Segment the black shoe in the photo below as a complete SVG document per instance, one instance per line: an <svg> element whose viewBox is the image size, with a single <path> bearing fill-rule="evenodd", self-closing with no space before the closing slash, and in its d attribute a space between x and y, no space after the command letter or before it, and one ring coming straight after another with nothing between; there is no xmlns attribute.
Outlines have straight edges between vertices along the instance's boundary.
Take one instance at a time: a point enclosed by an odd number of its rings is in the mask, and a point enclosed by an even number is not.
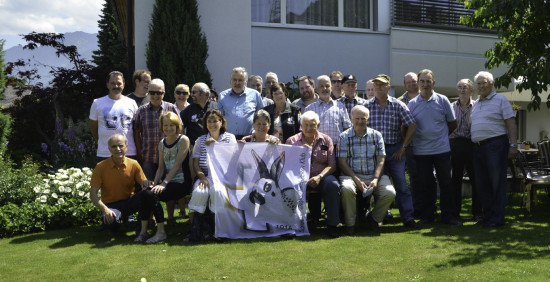
<svg viewBox="0 0 550 282"><path fill-rule="evenodd" d="M419 229L421 226L422 225L414 221L414 219L404 223L404 226L410 229Z"/></svg>
<svg viewBox="0 0 550 282"><path fill-rule="evenodd" d="M482 225L484 221L482 216L474 216L473 220L475 223L475 225Z"/></svg>
<svg viewBox="0 0 550 282"><path fill-rule="evenodd" d="M378 222L375 221L372 216L372 213L370 213L367 215L366 222L367 228L375 232L379 232L379 226Z"/></svg>
<svg viewBox="0 0 550 282"><path fill-rule="evenodd" d="M453 218L452 219L444 220L442 220L443 225L444 224L458 227L463 226L463 223Z"/></svg>
<svg viewBox="0 0 550 282"><path fill-rule="evenodd" d="M291 234L286 234L280 235L281 238L289 240L293 239L297 236L295 234L289 233Z"/></svg>
<svg viewBox="0 0 550 282"><path fill-rule="evenodd" d="M485 222L487 223L483 223L482 227L485 228L496 228L500 227L504 225L503 223L495 223Z"/></svg>
<svg viewBox="0 0 550 282"><path fill-rule="evenodd" d="M336 238L340 237L340 235L336 226L327 226L327 235L331 238Z"/></svg>
<svg viewBox="0 0 550 282"><path fill-rule="evenodd" d="M423 226L430 224L431 224L435 221L432 219L420 219L417 223L418 225Z"/></svg>
<svg viewBox="0 0 550 282"><path fill-rule="evenodd" d="M386 215L385 216L383 220L383 224L386 224L394 218L394 217L390 210L388 210Z"/></svg>

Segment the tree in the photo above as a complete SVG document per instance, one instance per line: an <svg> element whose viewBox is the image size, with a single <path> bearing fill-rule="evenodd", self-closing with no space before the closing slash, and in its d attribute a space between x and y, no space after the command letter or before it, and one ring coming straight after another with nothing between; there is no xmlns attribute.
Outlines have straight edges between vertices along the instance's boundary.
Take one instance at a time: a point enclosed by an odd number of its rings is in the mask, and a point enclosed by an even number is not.
<svg viewBox="0 0 550 282"><path fill-rule="evenodd" d="M121 71L124 74L126 83L131 82L129 85L134 85L131 81L131 72L134 70L128 70L127 60L128 56L128 52L120 36L113 11L114 8L111 1L106 0L103 6L102 13L98 22L99 29L97 37L98 39L98 50L93 51L92 60L97 66L99 69L98 71L104 75L97 78L103 82L104 78L110 71L115 70Z"/></svg>
<svg viewBox="0 0 550 282"><path fill-rule="evenodd" d="M548 60L550 56L550 29L548 25L550 21L550 1L542 0L519 1L515 0L473 0L469 1L459 0L464 3L464 7L476 10L471 16L461 17L461 23L472 26L492 29L496 30L498 36L501 41L496 43L494 47L486 51L484 55L487 59L485 66L490 69L503 65L508 65L509 69L501 76L495 79L495 87L507 86L515 80L519 82L516 86L517 91L531 90L532 96L527 110L539 110L541 102L540 93L547 90L550 80L550 64ZM546 99L546 106L550 109L550 95Z"/></svg>
<svg viewBox="0 0 550 282"><path fill-rule="evenodd" d="M4 54L4 49L3 49L5 41L4 39L0 39L0 99L2 96L2 94L7 83L7 78L5 73L5 69Z"/></svg>
<svg viewBox="0 0 550 282"><path fill-rule="evenodd" d="M155 0L151 23L149 27L149 36L146 53L146 59L148 68L155 77L161 78L165 83L166 95L165 100L173 101L173 90L177 84L183 83L190 84L201 81L211 86L211 76L206 65L206 59L208 55L208 45L204 34L201 29L198 13L197 0L182 1L178 0Z"/></svg>

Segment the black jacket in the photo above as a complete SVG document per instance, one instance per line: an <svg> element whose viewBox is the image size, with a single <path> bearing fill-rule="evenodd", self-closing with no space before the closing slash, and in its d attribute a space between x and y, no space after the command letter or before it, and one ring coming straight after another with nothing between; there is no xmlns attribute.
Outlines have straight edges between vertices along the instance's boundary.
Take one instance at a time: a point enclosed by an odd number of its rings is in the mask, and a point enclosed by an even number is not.
<svg viewBox="0 0 550 282"><path fill-rule="evenodd" d="M301 109L297 106L286 101L285 110L281 114L281 119L283 134L282 144L285 144L286 140L290 137L300 132L300 123L299 118ZM263 108L270 114L271 122L270 128L268 134L272 135L274 131L274 125L275 115L277 111L275 104L267 106Z"/></svg>

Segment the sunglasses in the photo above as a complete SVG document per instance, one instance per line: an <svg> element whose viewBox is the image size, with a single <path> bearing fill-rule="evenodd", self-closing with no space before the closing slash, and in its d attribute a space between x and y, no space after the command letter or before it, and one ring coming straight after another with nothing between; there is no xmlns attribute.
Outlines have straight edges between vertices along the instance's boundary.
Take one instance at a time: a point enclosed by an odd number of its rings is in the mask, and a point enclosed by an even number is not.
<svg viewBox="0 0 550 282"><path fill-rule="evenodd" d="M337 83L341 83L341 80L331 80L332 85L333 84Z"/></svg>
<svg viewBox="0 0 550 282"><path fill-rule="evenodd" d="M174 92L178 95L189 95L189 92L181 91L176 91Z"/></svg>
<svg viewBox="0 0 550 282"><path fill-rule="evenodd" d="M149 91L149 94L152 95L159 95L159 96L164 94L164 91Z"/></svg>

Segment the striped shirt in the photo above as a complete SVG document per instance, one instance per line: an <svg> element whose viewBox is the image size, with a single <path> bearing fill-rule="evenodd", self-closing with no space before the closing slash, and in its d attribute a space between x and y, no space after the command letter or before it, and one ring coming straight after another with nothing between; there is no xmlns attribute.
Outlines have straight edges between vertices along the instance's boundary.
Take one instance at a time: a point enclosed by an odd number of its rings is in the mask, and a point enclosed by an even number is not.
<svg viewBox="0 0 550 282"><path fill-rule="evenodd" d="M382 133L382 135L386 144L395 144L401 142L401 125L403 124L407 127L415 122L415 121L407 106L402 102L393 97L388 96L386 106L382 109L377 98L370 99L366 107L370 110L369 121L369 126Z"/></svg>
<svg viewBox="0 0 550 282"><path fill-rule="evenodd" d="M366 106L366 105L368 101L357 96L354 97L356 98L350 99L349 99L345 96L344 96L338 100L344 104L348 113L348 117L349 117L351 121L351 111L354 106L358 105L362 105Z"/></svg>
<svg viewBox="0 0 550 282"><path fill-rule="evenodd" d="M138 130L141 131L141 141L143 162L147 162L158 163L159 159L158 149L158 145L164 136L159 126L159 119L162 114L166 112L171 111L178 115L178 109L171 103L164 101L163 100L158 110L154 110L152 105L150 103L140 106L137 111L132 122L134 131Z"/></svg>
<svg viewBox="0 0 550 282"><path fill-rule="evenodd" d="M382 134L374 129L367 127L365 134L361 136L356 135L353 126L345 131L340 136L340 141L338 145L337 156L339 158L346 158L347 164L356 174L367 175L374 175L377 163L376 158L378 156L386 156Z"/></svg>
<svg viewBox="0 0 550 282"><path fill-rule="evenodd" d="M192 158L199 158L199 167L206 177L209 173L208 166L208 161L207 148L205 142L208 139L212 137L209 133L199 137L196 141L193 151ZM220 135L217 142L222 143L236 143L236 139L234 135L225 131L224 133Z"/></svg>
<svg viewBox="0 0 550 282"><path fill-rule="evenodd" d="M329 136L332 140L333 144L338 144L340 134L346 129L351 127L351 122L346 109L342 102L330 99L328 103L324 101L320 99L307 107L305 111L313 111L319 116L320 120L320 124L317 130Z"/></svg>
<svg viewBox="0 0 550 282"><path fill-rule="evenodd" d="M460 104L460 100L455 101L451 104L455 113L457 121L457 128L451 133L449 137L450 139L457 138L464 138L471 139L471 121L470 114L474 104L474 100L470 99L466 109L463 109Z"/></svg>

